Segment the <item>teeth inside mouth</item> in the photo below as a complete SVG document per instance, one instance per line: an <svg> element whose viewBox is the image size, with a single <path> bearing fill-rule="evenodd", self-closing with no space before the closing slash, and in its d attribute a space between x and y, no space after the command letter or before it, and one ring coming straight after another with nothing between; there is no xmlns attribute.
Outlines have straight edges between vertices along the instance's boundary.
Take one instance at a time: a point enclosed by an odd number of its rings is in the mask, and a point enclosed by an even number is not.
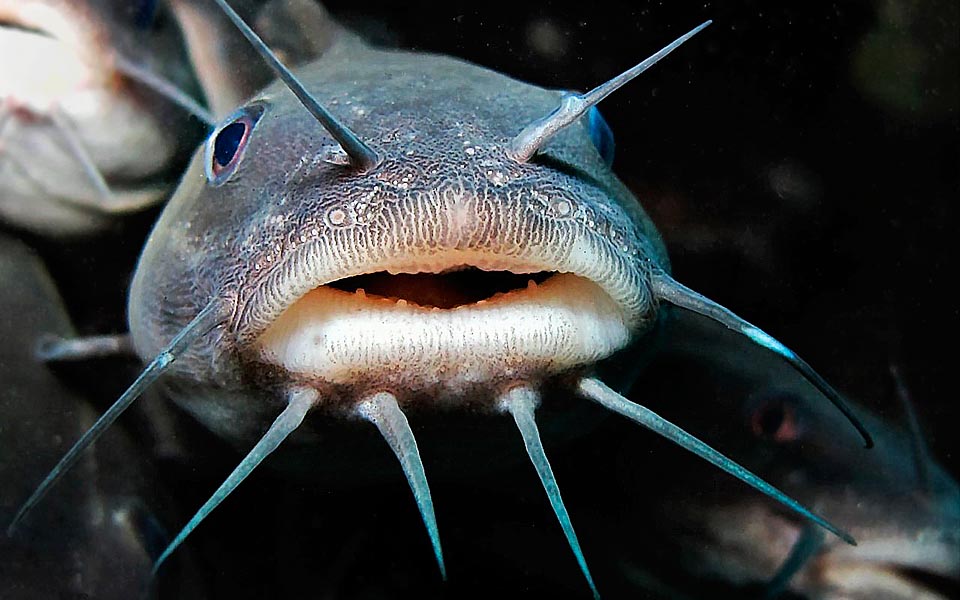
<svg viewBox="0 0 960 600"><path fill-rule="evenodd" d="M546 272L523 274L515 274L508 271L484 271L470 267L440 273L392 274L380 272L355 276L330 283L327 287L351 293L361 290L369 297L376 297L406 301L411 304L430 308L451 309L491 299L495 296L527 288L530 280L539 285L556 273Z"/></svg>
<svg viewBox="0 0 960 600"><path fill-rule="evenodd" d="M531 273L487 272L469 268L430 274L390 274L380 272L352 277L314 288L286 309L256 341L257 360L283 368L288 373L310 381L350 386L381 386L387 389L456 397L473 387L509 380L540 378L601 360L624 346L630 337L625 316L618 304L593 281L568 273Z"/></svg>

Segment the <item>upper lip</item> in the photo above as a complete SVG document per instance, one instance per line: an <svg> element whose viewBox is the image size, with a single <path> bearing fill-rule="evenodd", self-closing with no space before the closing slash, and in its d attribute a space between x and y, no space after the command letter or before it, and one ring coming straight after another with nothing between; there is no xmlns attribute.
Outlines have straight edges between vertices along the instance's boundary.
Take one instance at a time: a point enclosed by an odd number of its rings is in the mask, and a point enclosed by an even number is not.
<svg viewBox="0 0 960 600"><path fill-rule="evenodd" d="M428 232L413 240L384 242L383 235L400 235L393 232L352 237L349 245L336 238L336 232L325 240L312 237L318 230L292 237L297 241L288 246L277 246L275 255L264 258L263 273L240 303L235 317L234 328L240 340L254 340L287 308L312 289L351 277L379 272L396 273L437 273L468 267L489 271L507 271L518 274L547 272L572 273L596 283L622 308L626 324L634 325L643 318L653 303L637 262L600 235L566 223L560 235L556 224L544 220L538 223L543 230L530 234L553 241L519 244L512 240L497 239L494 235L479 246L474 239L479 225L467 222L455 213L464 210L459 208L432 216L435 223L423 226ZM390 251L395 246L403 246L400 250Z"/></svg>

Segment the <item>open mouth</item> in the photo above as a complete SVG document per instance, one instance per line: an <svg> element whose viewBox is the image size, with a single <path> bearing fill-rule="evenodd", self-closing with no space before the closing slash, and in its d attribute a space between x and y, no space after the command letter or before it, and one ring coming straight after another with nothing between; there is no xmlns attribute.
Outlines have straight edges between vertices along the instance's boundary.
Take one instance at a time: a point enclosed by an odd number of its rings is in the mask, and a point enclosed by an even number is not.
<svg viewBox="0 0 960 600"><path fill-rule="evenodd" d="M539 379L605 358L626 344L629 333L622 309L598 284L575 274L544 271L521 273L462 265L432 272L394 273L378 271L347 277L313 288L282 312L257 339L258 360L283 368L288 374L319 384L390 389L411 394L429 393L434 401L476 395L477 390L502 381Z"/></svg>
<svg viewBox="0 0 960 600"><path fill-rule="evenodd" d="M470 267L440 273L392 274L382 272L360 275L332 282L329 287L346 292L355 293L361 290L369 297L403 300L410 304L430 308L451 309L488 300L496 296L528 288L532 281L534 285L541 284L556 273L544 272L525 274L517 274L507 271L484 271Z"/></svg>

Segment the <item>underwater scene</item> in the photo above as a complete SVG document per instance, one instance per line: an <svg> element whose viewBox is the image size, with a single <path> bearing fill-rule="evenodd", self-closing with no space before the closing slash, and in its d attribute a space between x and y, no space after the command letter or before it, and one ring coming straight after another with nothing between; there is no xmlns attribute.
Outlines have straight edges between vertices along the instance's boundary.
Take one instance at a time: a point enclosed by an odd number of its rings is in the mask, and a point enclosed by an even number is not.
<svg viewBox="0 0 960 600"><path fill-rule="evenodd" d="M0 599L129 599L344 598L946 599L960 597L960 478L952 342L958 319L949 249L960 192L960 5L940 0L789 2L400 3L299 0L0 0L0 426Z"/></svg>

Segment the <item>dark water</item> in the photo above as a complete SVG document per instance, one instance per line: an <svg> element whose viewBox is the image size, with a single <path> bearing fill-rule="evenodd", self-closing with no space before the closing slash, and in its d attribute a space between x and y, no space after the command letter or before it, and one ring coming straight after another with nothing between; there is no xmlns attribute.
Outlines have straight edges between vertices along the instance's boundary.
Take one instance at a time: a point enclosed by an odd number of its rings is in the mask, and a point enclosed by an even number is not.
<svg viewBox="0 0 960 600"><path fill-rule="evenodd" d="M952 438L960 414L952 380L957 307L947 290L954 278L947 240L954 234L960 161L958 99L958 8L953 2L863 2L837 3L591 3L587 6L383 3L329 2L331 12L367 35L390 45L452 54L546 87L585 90L617 74L706 18L715 21L706 31L600 106L618 141L615 169L649 211L667 243L677 279L734 310L789 344L846 394L894 421L901 418L888 372L891 362L899 367L915 401L932 451L957 476L959 465ZM582 598L589 596L531 470L523 465L499 477L486 477L475 487L437 482L433 490L451 581L441 586L422 525L403 479L377 488L346 490L290 483L265 472L256 473L196 531L182 552L186 566L173 564L165 578L199 577L210 598L309 597L509 597L521 595ZM62 286L79 329L87 333L120 330L128 275L152 215L131 221L101 239L67 249L39 242ZM184 420L184 443L196 451L191 462L160 463L161 480L173 497L161 508L174 532L237 461L232 452ZM602 453L605 429L550 454L570 509L602 506L596 478L614 475ZM613 542L581 526L581 540L604 597L635 597L603 550ZM105 396L122 388L130 374L121 362L102 361L91 369L120 374L117 382L86 384ZM660 462L676 459L658 446L646 456ZM622 534L644 544L644 530L625 528ZM176 597L178 586L164 582L161 597ZM80 286L91 275L102 282L94 291ZM122 425L137 431L144 424L133 416ZM86 255L78 274L72 272L81 252ZM694 430L708 424L680 423ZM676 402L710 401L679 397Z"/></svg>

